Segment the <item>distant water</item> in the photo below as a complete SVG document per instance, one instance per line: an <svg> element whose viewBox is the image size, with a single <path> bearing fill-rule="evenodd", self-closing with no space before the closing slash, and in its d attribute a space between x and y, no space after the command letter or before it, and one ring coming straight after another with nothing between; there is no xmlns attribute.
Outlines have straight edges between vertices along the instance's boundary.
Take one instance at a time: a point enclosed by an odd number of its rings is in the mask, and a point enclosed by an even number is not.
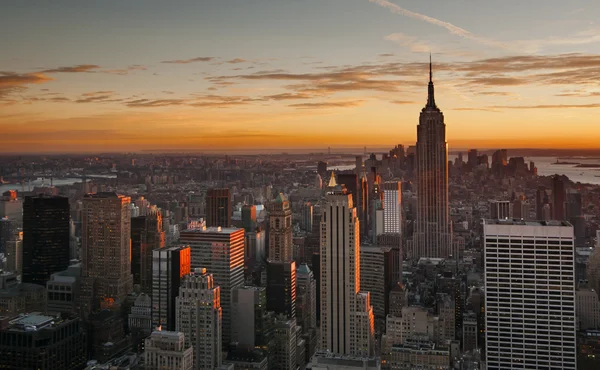
<svg viewBox="0 0 600 370"><path fill-rule="evenodd" d="M25 182L23 185L19 184L8 184L0 185L0 195L4 192L11 190L26 191L33 190L34 187L50 186L51 182L50 178L42 178L44 179L29 182ZM65 178L61 179L52 179L52 186L60 186L71 185L82 182L82 178ZM117 175L87 175L88 179L96 177L97 178L115 178Z"/></svg>
<svg viewBox="0 0 600 370"><path fill-rule="evenodd" d="M538 170L538 175L543 176L550 176L556 174L567 176L571 181L580 183L600 185L600 168L579 168L574 165L555 164L557 157L531 157L525 159L528 166L530 161L534 162ZM560 162L568 162L586 164L600 164L600 158L561 158ZM354 164L331 166L328 170L334 170L338 171L351 170L355 168ZM457 155L449 155L449 160L454 161ZM463 160L466 160L466 156L463 156Z"/></svg>

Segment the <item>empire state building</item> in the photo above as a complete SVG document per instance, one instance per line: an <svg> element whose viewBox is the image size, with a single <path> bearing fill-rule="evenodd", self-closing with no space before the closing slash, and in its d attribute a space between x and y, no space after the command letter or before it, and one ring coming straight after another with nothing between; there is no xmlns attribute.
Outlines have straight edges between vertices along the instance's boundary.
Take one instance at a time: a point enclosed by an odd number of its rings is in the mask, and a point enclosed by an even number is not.
<svg viewBox="0 0 600 370"><path fill-rule="evenodd" d="M444 115L436 105L434 97L434 85L432 79L432 67L430 59L430 79L428 87L428 97L426 106L422 109L417 130L417 151L416 156L417 166L417 217L413 239L413 249L414 257L446 258L453 254L452 247L452 230L449 218L448 183L448 149L445 131Z"/></svg>

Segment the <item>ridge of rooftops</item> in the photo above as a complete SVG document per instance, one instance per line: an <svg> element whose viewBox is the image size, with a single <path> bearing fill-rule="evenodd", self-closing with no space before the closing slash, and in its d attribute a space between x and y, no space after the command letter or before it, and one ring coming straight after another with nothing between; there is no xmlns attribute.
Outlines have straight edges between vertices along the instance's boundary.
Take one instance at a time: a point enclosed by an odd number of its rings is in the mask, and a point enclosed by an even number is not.
<svg viewBox="0 0 600 370"><path fill-rule="evenodd" d="M529 226L556 226L569 227L573 226L568 222L566 221L534 221L519 219L485 219L483 224L492 225L506 225Z"/></svg>

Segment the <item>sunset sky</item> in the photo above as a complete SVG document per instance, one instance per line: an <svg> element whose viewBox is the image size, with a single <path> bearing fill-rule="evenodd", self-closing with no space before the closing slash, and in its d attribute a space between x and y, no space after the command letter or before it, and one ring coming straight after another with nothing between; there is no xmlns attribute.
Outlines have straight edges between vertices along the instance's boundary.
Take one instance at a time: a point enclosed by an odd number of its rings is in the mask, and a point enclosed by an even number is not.
<svg viewBox="0 0 600 370"><path fill-rule="evenodd" d="M0 152L77 152L173 149L189 150L353 147L414 144L419 113L426 102L429 52L433 54L437 104L445 114L449 148L491 147L600 148L600 23L600 2L591 0L495 0L483 1L461 0L172 0L85 0L37 1L24 0L3 2L0 24Z"/></svg>

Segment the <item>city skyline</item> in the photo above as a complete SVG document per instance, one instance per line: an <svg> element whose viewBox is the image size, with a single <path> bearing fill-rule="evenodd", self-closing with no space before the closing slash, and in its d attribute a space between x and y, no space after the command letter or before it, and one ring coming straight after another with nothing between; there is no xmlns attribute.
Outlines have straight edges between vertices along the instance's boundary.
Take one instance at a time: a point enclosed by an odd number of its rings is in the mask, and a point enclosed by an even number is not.
<svg viewBox="0 0 600 370"><path fill-rule="evenodd" d="M57 4L8 4L0 18L0 31L13 37L0 43L4 52L0 60L0 127L3 133L1 152L97 152L163 150L249 150L281 148L293 149L377 146L416 142L416 114L425 102L423 95L427 82L428 54L432 52L439 107L445 112L449 149L472 147L541 148L597 148L599 133L593 120L599 106L593 99L600 95L594 84L600 70L600 55L594 53L600 40L600 28L593 22L600 6L583 1L532 1L525 4L450 4L438 0L419 5L406 1L366 0L339 0L282 3L270 0L247 3L228 0L213 3L144 1L88 3L68 1Z"/></svg>

